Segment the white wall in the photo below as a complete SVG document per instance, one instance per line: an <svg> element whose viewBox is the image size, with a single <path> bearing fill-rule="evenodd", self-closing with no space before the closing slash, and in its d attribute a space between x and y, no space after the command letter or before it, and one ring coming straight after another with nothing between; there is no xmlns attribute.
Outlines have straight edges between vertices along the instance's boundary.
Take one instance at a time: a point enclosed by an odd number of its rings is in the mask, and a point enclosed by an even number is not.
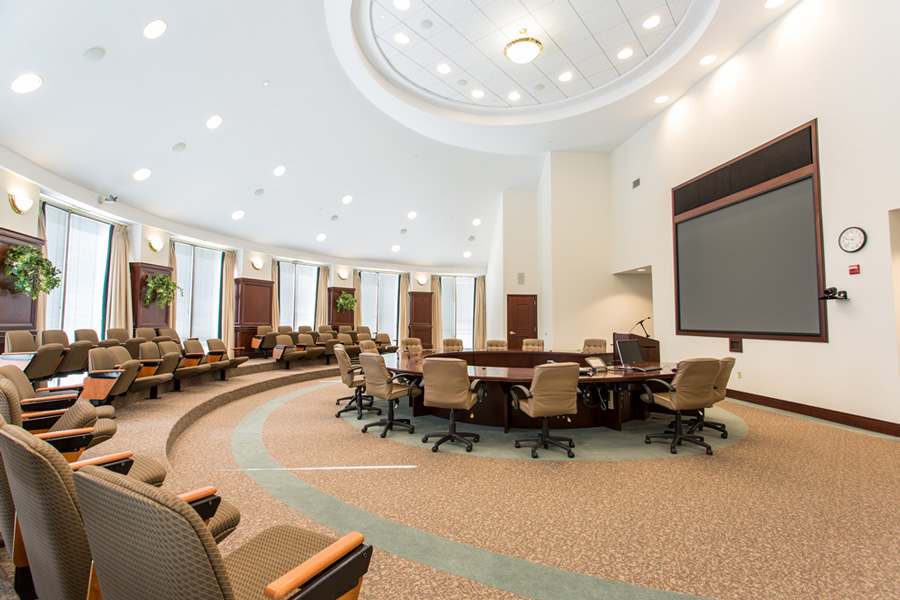
<svg viewBox="0 0 900 600"><path fill-rule="evenodd" d="M506 339L505 326L505 295L503 287L504 277L504 210L503 205L501 201L493 235L485 276L486 324L486 339Z"/></svg>
<svg viewBox="0 0 900 600"><path fill-rule="evenodd" d="M38 185L7 170L0 168L0 226L21 233L38 238L38 216L40 205L40 189ZM14 211L8 199L8 194L13 194L19 197L26 197L32 200L33 204L32 208L23 214L19 214Z"/></svg>
<svg viewBox="0 0 900 600"><path fill-rule="evenodd" d="M900 87L895 61L900 49L900 38L894 30L900 4L892 0L849 3L842 0L806 0L761 34L612 154L613 269L617 271L652 263L655 330L665 361L700 355L723 356L728 352L725 338L675 336L671 188L813 119L818 117L826 284L849 291L849 302L828 302L829 344L746 339L729 388L893 422L900 422L900 374L893 293L888 211L900 206L894 182L898 125L895 105ZM840 231L853 224L865 228L870 239L862 251L849 256L838 249L836 241ZM848 276L848 264L861 264L861 275ZM633 191L630 182L640 176L643 184Z"/></svg>

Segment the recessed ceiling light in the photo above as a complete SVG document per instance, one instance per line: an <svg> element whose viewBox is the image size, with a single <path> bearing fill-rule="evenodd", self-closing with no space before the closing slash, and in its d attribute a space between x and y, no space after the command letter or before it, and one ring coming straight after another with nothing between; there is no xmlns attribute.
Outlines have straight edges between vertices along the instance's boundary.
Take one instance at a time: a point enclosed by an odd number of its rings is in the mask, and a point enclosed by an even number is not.
<svg viewBox="0 0 900 600"><path fill-rule="evenodd" d="M103 59L106 52L104 48L98 46L87 49L82 55L82 59L84 62L91 63L97 62Z"/></svg>
<svg viewBox="0 0 900 600"><path fill-rule="evenodd" d="M562 82L566 82L570 81L573 77L573 73L570 71L565 71L558 76L558 80Z"/></svg>
<svg viewBox="0 0 900 600"><path fill-rule="evenodd" d="M239 210L234 211L231 215L232 220L239 220L243 218L245 214L244 210Z"/></svg>
<svg viewBox="0 0 900 600"><path fill-rule="evenodd" d="M282 176L286 171L286 167L283 165L279 165L274 169L273 174L278 177Z"/></svg>
<svg viewBox="0 0 900 600"><path fill-rule="evenodd" d="M339 216L337 215L332 215L330 218L331 221L337 221L339 218Z"/></svg>
<svg viewBox="0 0 900 600"><path fill-rule="evenodd" d="M415 219L417 215L416 211L411 211L409 212L408 212L407 216L409 220Z"/></svg>
<svg viewBox="0 0 900 600"><path fill-rule="evenodd" d="M399 10L408 10L410 7L410 0L393 0L393 6Z"/></svg>
<svg viewBox="0 0 900 600"><path fill-rule="evenodd" d="M262 196L265 192L264 193L264 189L261 188L254 190L254 195L257 196Z"/></svg>
<svg viewBox="0 0 900 600"><path fill-rule="evenodd" d="M630 48L623 48L617 55L618 59L624 60L629 58L634 55L633 54L633 50Z"/></svg>
<svg viewBox="0 0 900 600"><path fill-rule="evenodd" d="M473 225L475 226L479 226L481 223L482 222L480 218L475 218L472 222Z"/></svg>
<svg viewBox="0 0 900 600"><path fill-rule="evenodd" d="M218 128L222 124L223 118L219 115L213 115L207 120L206 125L207 128L212 130Z"/></svg>
<svg viewBox="0 0 900 600"><path fill-rule="evenodd" d="M140 168L134 172L133 177L136 181L143 181L150 177L152 173L151 169L147 168Z"/></svg>
<svg viewBox="0 0 900 600"><path fill-rule="evenodd" d="M451 67L448 64L444 63L439 64L436 69L439 73L444 74L448 74L452 71Z"/></svg>
<svg viewBox="0 0 900 600"><path fill-rule="evenodd" d="M651 29L659 25L661 21L660 15L653 15L645 20L642 25L644 29Z"/></svg>
<svg viewBox="0 0 900 600"><path fill-rule="evenodd" d="M661 95L656 98L655 101L657 104L661 104L667 102L670 98L666 95Z"/></svg>
<svg viewBox="0 0 900 600"><path fill-rule="evenodd" d="M469 236L468 241L470 241L470 242L475 240L477 238L474 235L473 236Z"/></svg>
<svg viewBox="0 0 900 600"><path fill-rule="evenodd" d="M765 4L765 8L775 8L783 4L785 0L767 0Z"/></svg>
<svg viewBox="0 0 900 600"><path fill-rule="evenodd" d="M406 34L401 32L397 32L394 37L395 42L402 45L409 43L410 37Z"/></svg>
<svg viewBox="0 0 900 600"><path fill-rule="evenodd" d="M471 93L472 97L476 99L478 99L483 98L485 94L483 90L478 89L474 89Z"/></svg>
<svg viewBox="0 0 900 600"><path fill-rule="evenodd" d="M184 143L176 143L172 148L173 153L174 152L181 152L185 150L186 148L186 144Z"/></svg>
<svg viewBox="0 0 900 600"><path fill-rule="evenodd" d="M41 77L33 73L26 73L21 75L11 82L11 88L14 92L22 94L30 93L36 90L41 86L43 81Z"/></svg>
<svg viewBox="0 0 900 600"><path fill-rule="evenodd" d="M705 65L704 66L711 64L716 61L717 57L716 55L708 55L704 57L699 61L700 66L701 65Z"/></svg>
<svg viewBox="0 0 900 600"><path fill-rule="evenodd" d="M320 233L316 236L316 240L320 242L324 241L327 237L328 236L324 233Z"/></svg>
<svg viewBox="0 0 900 600"><path fill-rule="evenodd" d="M534 86L534 90L539 91L541 91L545 89L545 85L543 84L537 84Z"/></svg>
<svg viewBox="0 0 900 600"><path fill-rule="evenodd" d="M267 80L266 79L263 83L264 88L265 87L268 87L270 84L271 83Z"/></svg>
<svg viewBox="0 0 900 600"><path fill-rule="evenodd" d="M392 252L396 252L395 253L400 251L400 246L398 245L393 245L391 248Z"/></svg>
<svg viewBox="0 0 900 600"><path fill-rule="evenodd" d="M144 37L148 39L155 39L164 34L167 28L167 23L162 20L153 20L144 27L143 32Z"/></svg>
<svg viewBox="0 0 900 600"><path fill-rule="evenodd" d="M472 253L471 251L465 251L463 254L464 257L467 258L471 257Z"/></svg>
<svg viewBox="0 0 900 600"><path fill-rule="evenodd" d="M353 199L352 195L347 194L349 195L345 195L342 199L342 203L346 205L351 203Z"/></svg>
<svg viewBox="0 0 900 600"><path fill-rule="evenodd" d="M400 230L400 234L402 235L406 234L408 230L405 228L404 228Z"/></svg>
<svg viewBox="0 0 900 600"><path fill-rule="evenodd" d="M517 101L521 99L521 94L516 91L514 91L509 93L508 98L511 101Z"/></svg>

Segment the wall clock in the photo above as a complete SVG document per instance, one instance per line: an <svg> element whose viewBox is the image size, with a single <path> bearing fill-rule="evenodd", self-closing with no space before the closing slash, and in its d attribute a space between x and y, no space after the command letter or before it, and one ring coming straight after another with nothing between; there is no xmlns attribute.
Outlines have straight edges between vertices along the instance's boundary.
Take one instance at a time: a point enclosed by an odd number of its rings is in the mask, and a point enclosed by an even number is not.
<svg viewBox="0 0 900 600"><path fill-rule="evenodd" d="M867 237L865 232L862 228L853 226L855 227L849 227L842 231L838 241L840 248L846 252L855 252L860 250L865 245Z"/></svg>

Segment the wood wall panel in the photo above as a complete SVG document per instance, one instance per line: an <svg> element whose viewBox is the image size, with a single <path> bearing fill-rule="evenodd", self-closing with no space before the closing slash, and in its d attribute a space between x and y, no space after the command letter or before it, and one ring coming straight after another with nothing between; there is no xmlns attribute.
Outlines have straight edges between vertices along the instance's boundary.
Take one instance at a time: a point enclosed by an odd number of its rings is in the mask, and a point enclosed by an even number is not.
<svg viewBox="0 0 900 600"><path fill-rule="evenodd" d="M432 292L409 292L409 317L410 321L409 328L409 337L418 338L422 341L423 348L430 349L433 347L432 340L433 322L432 299ZM401 338L404 336L401 331Z"/></svg>
<svg viewBox="0 0 900 600"><path fill-rule="evenodd" d="M5 344L5 332L15 330L27 330L34 334L37 330L37 300L33 300L26 294L15 292L14 287L14 278L3 273L8 251L15 246L28 245L40 248L44 245L44 240L0 227L0 352L4 352Z"/></svg>
<svg viewBox="0 0 900 600"><path fill-rule="evenodd" d="M259 325L272 325L272 303L274 291L274 282L270 281L247 278L236 278L235 283L235 345L244 347L246 355L260 355L264 353L250 353L251 346L250 342Z"/></svg>
<svg viewBox="0 0 900 600"><path fill-rule="evenodd" d="M151 275L171 275L173 271L172 267L144 263L132 262L130 266L130 273L134 322L134 328L145 327L160 328L169 327L170 320L169 316L171 306L164 308L157 308L154 300L148 306L144 304L144 297L146 290L146 278Z"/></svg>
<svg viewBox="0 0 900 600"><path fill-rule="evenodd" d="M328 314L328 323L337 331L340 325L354 325L354 317L355 311L351 311L341 312L337 310L336 300L341 294L345 292L355 297L355 289L351 287L350 288L342 287L328 287L328 294L329 301Z"/></svg>

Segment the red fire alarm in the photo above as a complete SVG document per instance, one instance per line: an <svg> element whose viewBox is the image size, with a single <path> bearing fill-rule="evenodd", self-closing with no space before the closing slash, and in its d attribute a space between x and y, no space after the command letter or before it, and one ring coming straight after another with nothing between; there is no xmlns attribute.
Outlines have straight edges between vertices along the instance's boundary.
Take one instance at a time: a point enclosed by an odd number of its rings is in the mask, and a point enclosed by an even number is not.
<svg viewBox="0 0 900 600"><path fill-rule="evenodd" d="M860 274L860 267L857 263L857 265L850 265L849 268L849 274L852 275Z"/></svg>

